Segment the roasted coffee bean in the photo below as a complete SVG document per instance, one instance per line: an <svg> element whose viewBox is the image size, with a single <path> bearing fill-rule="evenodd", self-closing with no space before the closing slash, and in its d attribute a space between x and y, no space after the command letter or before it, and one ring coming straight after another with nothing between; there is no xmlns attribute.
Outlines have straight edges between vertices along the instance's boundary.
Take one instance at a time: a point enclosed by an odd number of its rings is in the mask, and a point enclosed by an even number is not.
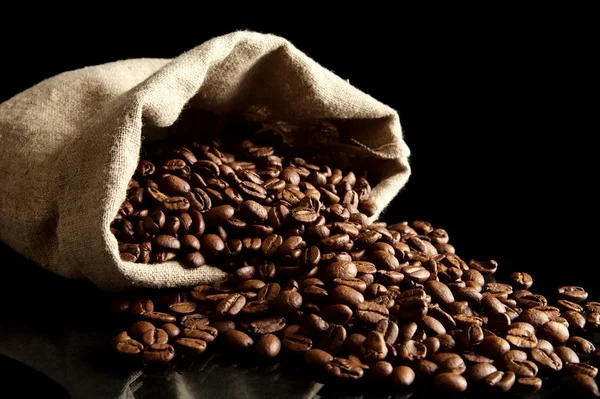
<svg viewBox="0 0 600 399"><path fill-rule="evenodd" d="M113 344L115 349L119 354L132 356L141 353L145 346L140 342L129 337L125 331L123 331L116 336L113 340Z"/></svg>
<svg viewBox="0 0 600 399"><path fill-rule="evenodd" d="M566 311L562 313L562 314L569 324L569 325L572 330L579 331L584 330L586 322L586 318L580 313L573 311Z"/></svg>
<svg viewBox="0 0 600 399"><path fill-rule="evenodd" d="M159 189L163 192L169 195L178 196L184 196L190 191L191 187L187 181L175 175L168 174L164 174L158 181Z"/></svg>
<svg viewBox="0 0 600 399"><path fill-rule="evenodd" d="M321 316L330 323L343 324L345 323L352 317L353 313L352 309L348 306L343 304L327 305L321 309Z"/></svg>
<svg viewBox="0 0 600 399"><path fill-rule="evenodd" d="M329 363L334 359L332 355L320 349L311 349L306 351L304 356L304 360L307 366L317 369L322 369L325 365Z"/></svg>
<svg viewBox="0 0 600 399"><path fill-rule="evenodd" d="M493 365L489 363L479 363L468 367L463 376L470 382L475 382L483 380L493 373L497 372L497 368Z"/></svg>
<svg viewBox="0 0 600 399"><path fill-rule="evenodd" d="M367 335L366 339L362 342L361 347L361 358L368 362L373 362L385 359L388 353L388 351L385 340L384 336L380 333L376 331L370 331Z"/></svg>
<svg viewBox="0 0 600 399"><path fill-rule="evenodd" d="M150 363L155 363L162 364L167 363L172 360L175 355L175 350L171 345L167 344L155 343L143 350L143 358L145 362Z"/></svg>
<svg viewBox="0 0 600 399"><path fill-rule="evenodd" d="M398 259L393 255L388 252L384 251L378 251L380 250L371 252L369 257L369 261L373 263L378 269L393 271L399 271L400 265Z"/></svg>
<svg viewBox="0 0 600 399"><path fill-rule="evenodd" d="M522 311L522 312L517 319L518 321L528 323L532 325L536 329L540 328L549 321L549 317L545 313L541 311L536 308L530 308Z"/></svg>
<svg viewBox="0 0 600 399"><path fill-rule="evenodd" d="M596 312L591 312L587 314L586 320L586 324L589 330L597 330L600 326L600 313Z"/></svg>
<svg viewBox="0 0 600 399"><path fill-rule="evenodd" d="M350 261L343 261L341 262L334 262L327 265L324 271L324 277L329 280L338 279L351 279L356 277L358 272L357 268L355 263Z"/></svg>
<svg viewBox="0 0 600 399"><path fill-rule="evenodd" d="M426 332L427 336L435 336L443 334L446 334L446 330L444 326L436 319L428 315L424 315L418 323L419 326Z"/></svg>
<svg viewBox="0 0 600 399"><path fill-rule="evenodd" d="M318 245L322 251L327 252L333 252L343 250L345 249L346 245L350 243L350 237L346 234L337 234L332 236L325 238L319 241Z"/></svg>
<svg viewBox="0 0 600 399"><path fill-rule="evenodd" d="M130 308L132 313L136 315L142 315L146 313L150 313L154 311L154 304L152 300L150 299L138 299L131 303Z"/></svg>
<svg viewBox="0 0 600 399"><path fill-rule="evenodd" d="M241 331L235 330L229 330L222 335L228 349L232 351L244 351L253 346L254 342L250 336Z"/></svg>
<svg viewBox="0 0 600 399"><path fill-rule="evenodd" d="M505 366L507 370L514 372L517 378L526 377L534 377L537 375L538 369L537 365L534 362L527 360L527 355L525 352L518 350L511 350L502 357Z"/></svg>
<svg viewBox="0 0 600 399"><path fill-rule="evenodd" d="M414 382L416 375L412 368L405 366L401 365L396 367L392 370L391 377L391 385L395 388L404 388L410 386Z"/></svg>
<svg viewBox="0 0 600 399"><path fill-rule="evenodd" d="M205 234L200 238L201 246L203 254L210 256L218 256L225 248L225 244L219 236L215 234Z"/></svg>
<svg viewBox="0 0 600 399"><path fill-rule="evenodd" d="M179 328L175 324L171 323L166 323L161 326L161 327L167 334L169 338L174 338L180 335L181 332Z"/></svg>
<svg viewBox="0 0 600 399"><path fill-rule="evenodd" d="M584 374L594 378L598 375L598 369L592 365L584 363L568 363L564 365L565 372L571 375Z"/></svg>
<svg viewBox="0 0 600 399"><path fill-rule="evenodd" d="M208 343L214 341L218 335L218 330L215 328L207 325L207 326L194 325L194 326L184 328L182 334L183 337L200 339Z"/></svg>
<svg viewBox="0 0 600 399"><path fill-rule="evenodd" d="M522 377L517 379L515 385L519 390L527 392L537 392L541 389L542 385L542 380L537 377Z"/></svg>
<svg viewBox="0 0 600 399"><path fill-rule="evenodd" d="M433 301L442 305L454 302L454 296L448 286L438 281L434 280L429 280L424 283L425 289L429 295L431 295Z"/></svg>
<svg viewBox="0 0 600 399"><path fill-rule="evenodd" d="M455 374L462 374L466 369L464 361L458 354L450 353L439 353L439 352L430 356L430 360L437 364L439 368L440 372L451 372Z"/></svg>
<svg viewBox="0 0 600 399"><path fill-rule="evenodd" d="M397 356L401 359L409 362L413 362L417 360L425 359L427 355L427 346L423 343L415 341L411 339L404 342L395 346L395 348L397 351Z"/></svg>
<svg viewBox="0 0 600 399"><path fill-rule="evenodd" d="M313 342L310 338L300 334L296 333L291 333L285 335L282 340L282 347L290 352L305 352L312 349Z"/></svg>
<svg viewBox="0 0 600 399"><path fill-rule="evenodd" d="M289 291L281 291L273 301L272 304L274 308L280 311L285 312L294 311L300 309L303 303L303 299L301 295L297 292L287 290Z"/></svg>
<svg viewBox="0 0 600 399"><path fill-rule="evenodd" d="M255 347L257 352L263 357L271 359L277 357L281 349L281 342L279 338L275 335L271 334L265 334L260 337L257 341Z"/></svg>
<svg viewBox="0 0 600 399"><path fill-rule="evenodd" d="M576 286L563 286L558 289L558 295L559 299L567 300L575 303L579 303L583 302L587 299L588 295L584 288Z"/></svg>
<svg viewBox="0 0 600 399"><path fill-rule="evenodd" d="M374 381L383 381L387 379L392 373L394 368L390 362L384 361L378 361L369 367L368 374L369 378Z"/></svg>
<svg viewBox="0 0 600 399"><path fill-rule="evenodd" d="M396 300L396 305L390 309L390 313L397 315L398 319L409 320L419 320L427 313L428 307L427 302L423 299L415 297L411 297L398 300Z"/></svg>
<svg viewBox="0 0 600 399"><path fill-rule="evenodd" d="M220 314L224 315L228 315L232 316L238 314L241 310L246 304L246 298L238 293L235 293L230 295L225 299L218 303L216 309Z"/></svg>
<svg viewBox="0 0 600 399"><path fill-rule="evenodd" d="M332 302L336 304L343 304L348 306L352 308L356 308L360 304L364 302L364 298L362 294L354 289L344 285L336 285L329 291L329 296Z"/></svg>
<svg viewBox="0 0 600 399"><path fill-rule="evenodd" d="M443 372L438 374L434 377L432 382L434 389L440 392L464 392L467 388L468 384L466 379L462 376L451 372Z"/></svg>
<svg viewBox="0 0 600 399"><path fill-rule="evenodd" d="M324 371L329 375L335 378L339 378L343 380L357 380L363 377L364 373L363 369L358 365L354 362L348 359L336 357L332 360L324 365Z"/></svg>
<svg viewBox="0 0 600 399"><path fill-rule="evenodd" d="M537 338L533 332L519 328L510 328L506 334L506 340L512 345L517 348L533 348L537 346Z"/></svg>
<svg viewBox="0 0 600 399"><path fill-rule="evenodd" d="M560 358L552 351L542 349L538 348L533 348L531 351L531 357L534 362L539 366L540 370L550 372L557 372L563 369L563 364Z"/></svg>
<svg viewBox="0 0 600 399"><path fill-rule="evenodd" d="M584 338L577 336L571 336L566 343L566 346L570 348L579 353L588 354L592 353L596 349L593 343Z"/></svg>
<svg viewBox="0 0 600 399"><path fill-rule="evenodd" d="M284 329L286 325L286 320L282 317L269 317L264 319L251 322L248 327L248 331L252 333L261 335L266 334L271 334L280 331Z"/></svg>
<svg viewBox="0 0 600 399"><path fill-rule="evenodd" d="M515 272L510 275L510 278L513 285L514 286L518 289L528 289L532 286L533 282L531 275L525 272Z"/></svg>
<svg viewBox="0 0 600 399"><path fill-rule="evenodd" d="M497 391L504 393L508 392L513 386L516 380L515 372L509 371L496 371L485 378L484 381L487 386Z"/></svg>
<svg viewBox="0 0 600 399"><path fill-rule="evenodd" d="M169 307L170 312L180 315L183 314L189 314L195 312L197 307L196 303L192 302L186 302L188 301L184 302L179 302L171 304Z"/></svg>
<svg viewBox="0 0 600 399"><path fill-rule="evenodd" d="M347 335L346 329L342 325L332 324L323 332L319 345L319 347L330 354L334 355L341 350L344 345Z"/></svg>
<svg viewBox="0 0 600 399"><path fill-rule="evenodd" d="M364 302L357 305L356 310L356 315L358 319L366 323L374 324L380 321L389 317L389 311L385 306L371 302Z"/></svg>
<svg viewBox="0 0 600 399"><path fill-rule="evenodd" d="M192 328L196 326L204 326L208 325L210 321L209 321L208 317L202 314L192 314L183 316L180 321L180 325L184 328Z"/></svg>
<svg viewBox="0 0 600 399"><path fill-rule="evenodd" d="M568 328L561 324L555 321L549 321L541 327L540 334L547 340L554 345L561 345L567 342L569 338L569 332Z"/></svg>
<svg viewBox="0 0 600 399"><path fill-rule="evenodd" d="M558 346L554 348L554 351L564 364L571 363L579 363L580 361L579 356L571 348L564 346Z"/></svg>
<svg viewBox="0 0 600 399"><path fill-rule="evenodd" d="M187 338L178 338L174 343L174 344L180 352L186 355L193 356L199 355L205 352L207 347L207 343L201 339L195 338Z"/></svg>
<svg viewBox="0 0 600 399"><path fill-rule="evenodd" d="M489 261L479 261L471 260L469 264L469 267L483 274L491 274L495 273L498 267L498 266L497 262L493 260Z"/></svg>
<svg viewBox="0 0 600 399"><path fill-rule="evenodd" d="M581 394L596 397L600 397L600 391L596 382L593 377L585 374L576 374L570 381L570 386L577 394Z"/></svg>

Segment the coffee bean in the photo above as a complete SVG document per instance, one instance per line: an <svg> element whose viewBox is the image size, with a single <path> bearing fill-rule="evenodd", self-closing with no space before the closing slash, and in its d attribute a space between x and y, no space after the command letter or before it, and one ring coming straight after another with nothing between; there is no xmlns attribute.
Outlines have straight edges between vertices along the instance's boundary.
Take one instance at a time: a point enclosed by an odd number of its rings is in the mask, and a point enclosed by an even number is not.
<svg viewBox="0 0 600 399"><path fill-rule="evenodd" d="M330 354L334 355L341 350L344 345L347 335L345 328L340 325L332 324L323 332L319 347Z"/></svg>
<svg viewBox="0 0 600 399"><path fill-rule="evenodd" d="M538 348L533 348L531 351L531 357L535 363L539 366L540 370L551 372L557 372L563 369L563 364L560 358L552 351L542 349Z"/></svg>
<svg viewBox="0 0 600 399"><path fill-rule="evenodd" d="M415 378L415 373L411 367L405 366L401 365L393 368L391 375L391 385L396 388L404 388L410 386L414 382Z"/></svg>
<svg viewBox="0 0 600 399"><path fill-rule="evenodd" d="M531 324L536 330L540 328L549 321L548 316L543 312L535 308L530 308L522 311L522 312L518 318L519 321Z"/></svg>
<svg viewBox="0 0 600 399"><path fill-rule="evenodd" d="M495 373L497 370L495 366L489 363L478 363L467 368L464 374L465 378L470 382L475 382L483 380L493 373Z"/></svg>
<svg viewBox="0 0 600 399"><path fill-rule="evenodd" d="M442 372L434 377L432 382L434 389L440 392L464 392L467 388L468 384L466 379L462 376L451 372Z"/></svg>
<svg viewBox="0 0 600 399"><path fill-rule="evenodd" d="M133 339L128 336L126 332L122 332L116 336L113 340L113 344L116 350L119 354L131 356L141 353L144 348L144 345L138 341Z"/></svg>
<svg viewBox="0 0 600 399"><path fill-rule="evenodd" d="M291 333L285 335L282 340L282 347L291 352L305 352L312 349L313 342L310 338L300 334L296 333Z"/></svg>
<svg viewBox="0 0 600 399"><path fill-rule="evenodd" d="M527 392L537 392L541 389L542 385L542 380L537 377L520 377L522 378L517 378L515 387L516 386L519 390Z"/></svg>
<svg viewBox="0 0 600 399"><path fill-rule="evenodd" d="M155 343L148 347L143 351L143 358L145 362L150 363L157 363L162 364L167 363L172 360L175 355L175 350L171 345L167 344Z"/></svg>
<svg viewBox="0 0 600 399"><path fill-rule="evenodd" d="M410 297L395 301L396 305L390 309L390 313L395 314L399 319L406 320L419 320L427 313L428 307L427 302L423 299L416 297Z"/></svg>
<svg viewBox="0 0 600 399"><path fill-rule="evenodd" d="M554 348L554 351L564 364L571 363L579 363L580 361L579 356L571 348L564 346L558 346Z"/></svg>
<svg viewBox="0 0 600 399"><path fill-rule="evenodd" d="M196 309L197 307L196 303L192 302L184 301L186 302L179 302L169 305L169 308L170 312L180 315L183 314L188 314L192 313L197 310Z"/></svg>
<svg viewBox="0 0 600 399"><path fill-rule="evenodd" d="M559 299L568 300L575 303L579 303L583 302L587 299L588 295L584 288L577 286L563 286L558 289L558 295Z"/></svg>
<svg viewBox="0 0 600 399"><path fill-rule="evenodd" d="M584 374L594 378L598 375L598 369L592 365L584 363L568 363L564 365L565 371L570 375Z"/></svg>
<svg viewBox="0 0 600 399"><path fill-rule="evenodd" d="M129 329L129 333L134 337L137 337L141 338L146 331L151 331L155 329L155 327L152 323L145 321L136 321L138 322L133 323Z"/></svg>
<svg viewBox="0 0 600 399"><path fill-rule="evenodd" d="M242 352L247 350L255 344L251 337L241 331L235 330L229 330L222 335L224 340L227 345L228 349L232 351L238 351Z"/></svg>
<svg viewBox="0 0 600 399"><path fill-rule="evenodd" d="M217 312L223 315L228 315L232 316L238 314L241 310L246 305L246 301L245 297L237 293L229 295L226 299L220 301L216 308Z"/></svg>
<svg viewBox="0 0 600 399"><path fill-rule="evenodd" d="M274 308L280 311L285 312L293 311L301 308L303 302L303 298L298 292L292 291L281 291L273 301L272 304Z"/></svg>
<svg viewBox="0 0 600 399"><path fill-rule="evenodd" d="M330 297L332 302L336 304L343 304L348 306L352 308L356 308L360 304L364 302L364 298L361 293L347 286L343 285L338 285L333 287L330 291Z"/></svg>
<svg viewBox="0 0 600 399"><path fill-rule="evenodd" d="M569 338L569 333L568 328L561 324L555 321L549 321L541 327L540 334L546 339L554 345L561 345L567 342Z"/></svg>
<svg viewBox="0 0 600 399"><path fill-rule="evenodd" d="M397 355L399 359L409 362L413 362L419 360L423 360L427 355L427 346L423 343L415 341L411 339L406 341L401 344L394 346L397 351Z"/></svg>
<svg viewBox="0 0 600 399"><path fill-rule="evenodd" d="M345 261L341 262L334 262L327 265L324 271L324 277L329 280L338 279L347 279L356 278L358 271L355 262Z"/></svg>
<svg viewBox="0 0 600 399"><path fill-rule="evenodd" d="M433 301L442 305L454 302L454 296L448 286L438 281L433 280L429 280L424 283L425 289L429 295L431 295Z"/></svg>
<svg viewBox="0 0 600 399"><path fill-rule="evenodd" d="M206 349L207 343L201 339L195 338L179 338L173 343L178 349L182 353L186 355L193 356L202 354Z"/></svg>
<svg viewBox="0 0 600 399"><path fill-rule="evenodd" d="M506 370L512 371L516 376L517 378L526 377L534 377L537 375L538 369L537 365L534 362L527 360L527 354L519 350L511 350L504 355L502 359L503 359Z"/></svg>
<svg viewBox="0 0 600 399"><path fill-rule="evenodd" d="M378 322L383 319L389 318L389 311L385 306L371 302L364 302L357 305L356 309L356 315L358 319L366 323L374 324Z"/></svg>
<svg viewBox="0 0 600 399"><path fill-rule="evenodd" d="M515 272L510 275L510 277L511 281L514 286L519 289L528 289L532 286L533 282L531 275L525 272Z"/></svg>
<svg viewBox="0 0 600 399"><path fill-rule="evenodd" d="M566 343L566 346L572 349L576 352L586 354L591 354L596 349L593 343L584 338L577 336L571 336Z"/></svg>
<svg viewBox="0 0 600 399"><path fill-rule="evenodd" d="M383 381L387 379L392 373L394 368L390 362L384 361L378 361L369 367L368 374L369 378L374 381Z"/></svg>
<svg viewBox="0 0 600 399"><path fill-rule="evenodd" d="M344 380L357 380L363 377L364 373L363 369L358 365L354 362L344 358L339 358L335 357L331 362L325 363L324 368L325 373L332 377L337 378Z"/></svg>
<svg viewBox="0 0 600 399"><path fill-rule="evenodd" d="M537 346L537 338L533 332L519 328L512 328L507 331L506 336L506 340L512 345L517 348L533 348Z"/></svg>
<svg viewBox="0 0 600 399"><path fill-rule="evenodd" d="M222 239L218 236L214 234L205 234L200 238L201 246L203 254L210 256L217 256L225 249L225 245Z"/></svg>
<svg viewBox="0 0 600 399"><path fill-rule="evenodd" d="M451 372L457 374L462 374L466 369L464 361L459 355L452 353L439 353L439 352L430 356L431 361L432 361L438 365L440 372Z"/></svg>
<svg viewBox="0 0 600 399"><path fill-rule="evenodd" d="M511 371L497 371L487 376L484 380L485 384L489 387L500 392L505 393L509 391L513 386L516 380L515 374Z"/></svg>
<svg viewBox="0 0 600 399"><path fill-rule="evenodd" d="M209 321L208 317L202 314L189 314L191 315L186 315L182 317L180 321L180 325L185 328L192 328L196 326L204 326L208 325L210 321Z"/></svg>
<svg viewBox="0 0 600 399"><path fill-rule="evenodd" d="M167 334L169 338L173 338L179 336L180 334L180 329L175 324L171 323L166 323L161 326L161 327Z"/></svg>
<svg viewBox="0 0 600 399"><path fill-rule="evenodd" d="M600 397L600 391L596 382L593 377L585 374L576 374L570 381L570 386L576 393L596 397Z"/></svg>
<svg viewBox="0 0 600 399"><path fill-rule="evenodd" d="M258 353L263 357L271 359L277 357L281 349L281 342L279 338L275 335L271 334L265 334L260 337L257 341L255 346Z"/></svg>
<svg viewBox="0 0 600 399"><path fill-rule="evenodd" d="M571 329L577 331L583 330L585 327L586 322L586 318L580 313L572 311L567 311L562 313L564 318L567 320Z"/></svg>

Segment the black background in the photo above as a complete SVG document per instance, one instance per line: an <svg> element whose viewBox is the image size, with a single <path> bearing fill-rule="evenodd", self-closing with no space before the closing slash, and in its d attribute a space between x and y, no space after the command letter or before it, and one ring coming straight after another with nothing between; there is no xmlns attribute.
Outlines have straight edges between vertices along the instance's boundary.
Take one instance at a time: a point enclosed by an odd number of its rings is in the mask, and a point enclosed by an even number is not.
<svg viewBox="0 0 600 399"><path fill-rule="evenodd" d="M119 18L113 16L96 23L83 18L55 19L23 23L17 35L12 27L3 26L0 101L62 71L133 57L174 57L212 37L243 28L282 35L321 64L399 112L406 139L412 151L411 162L413 173L407 185L383 217L388 222L423 218L446 230L463 258L496 259L503 269L531 271L536 278L582 284L586 278L572 273L595 268L597 204L595 190L597 172L595 136L598 127L589 121L597 114L597 29L587 22L585 10L539 10L529 13L522 10L506 13L472 10L442 10L424 13L400 13L386 17L365 11L361 18L310 13L306 15L285 14L238 17L246 11L234 9L232 19L215 13L214 18L191 11L183 17L157 13L151 17ZM566 267L571 275L563 278L560 267Z"/></svg>
<svg viewBox="0 0 600 399"><path fill-rule="evenodd" d="M318 62L376 98L398 110L411 152L412 177L382 217L388 222L417 219L428 220L450 232L451 242L464 259L496 259L503 271L527 271L546 289L565 284L584 285L594 296L595 288L590 275L597 267L597 210L596 190L598 169L596 144L598 97L597 28L587 20L588 11L540 10L529 13L514 9L507 14L474 10L411 14L378 9L351 19L343 15L323 15L315 8L306 16L294 12L257 18L231 6L236 17L184 11L185 17L157 13L150 17L117 17L121 9L95 23L84 17L30 21L5 14L0 34L3 39L0 60L0 102L59 72L126 58L151 57L174 57L214 36L245 28L284 36ZM65 287L43 272L33 287L47 294L55 289L44 285L46 277L59 290ZM21 258L2 245L0 263L9 265ZM14 289L0 296L4 300L13 298ZM8 278L24 278L23 274L15 273Z"/></svg>

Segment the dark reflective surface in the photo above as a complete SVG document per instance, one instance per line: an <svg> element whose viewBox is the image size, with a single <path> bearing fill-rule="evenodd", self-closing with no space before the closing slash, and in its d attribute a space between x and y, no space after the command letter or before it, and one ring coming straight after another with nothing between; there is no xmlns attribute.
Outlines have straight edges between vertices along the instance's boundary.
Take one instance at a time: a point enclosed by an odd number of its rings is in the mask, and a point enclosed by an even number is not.
<svg viewBox="0 0 600 399"><path fill-rule="evenodd" d="M428 386L417 386L413 391L401 392L378 391L376 386L345 384L324 385L313 380L314 376L290 360L286 363L258 364L252 359L233 359L211 353L195 359L187 359L169 367L142 370L137 364L125 363L113 353L109 343L120 327L120 321L108 313L108 299L96 288L86 283L64 280L45 271L0 244L0 258L6 260L8 275L0 288L0 313L3 317L0 333L0 370L6 370L0 377L3 387L15 388L24 397L52 393L52 397L67 398L182 398L371 398L431 398L439 396L428 392ZM560 397L566 393L560 387L559 380L544 381L544 389L536 394L511 394L503 397L542 398ZM470 391L469 393L447 397L468 398L480 398L482 392ZM537 282L536 292L550 292Z"/></svg>

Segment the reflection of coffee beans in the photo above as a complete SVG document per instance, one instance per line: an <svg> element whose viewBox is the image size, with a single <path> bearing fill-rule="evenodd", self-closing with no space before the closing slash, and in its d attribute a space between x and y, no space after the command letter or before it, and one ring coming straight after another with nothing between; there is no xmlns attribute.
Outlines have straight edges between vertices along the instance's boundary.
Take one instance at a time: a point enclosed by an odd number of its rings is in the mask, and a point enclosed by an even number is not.
<svg viewBox="0 0 600 399"><path fill-rule="evenodd" d="M113 310L132 316L131 328L116 335L112 343L117 353L152 364L169 363L177 354L190 357L217 348L236 354L255 355L263 360L288 358L292 362L304 362L320 379L348 381L365 379L394 388L417 387L415 381L424 381L440 392L463 392L470 385L494 392L517 390L535 392L541 389L544 377L565 377L577 392L598 393L595 378L600 357L590 335L600 326L600 303L588 301L588 293L579 286L560 286L555 304L533 291L533 277L525 272L512 273L508 282L492 280L498 262L461 259L449 241L448 232L423 221L390 225L367 220L375 205L369 198L371 188L362 173L344 171L291 155L278 145L272 147L260 141L239 140L228 145L191 143L149 151L131 182L127 197L110 228L117 237L122 260L140 263L178 260L186 267L201 267L207 262L231 273L226 281L117 301Z"/></svg>

